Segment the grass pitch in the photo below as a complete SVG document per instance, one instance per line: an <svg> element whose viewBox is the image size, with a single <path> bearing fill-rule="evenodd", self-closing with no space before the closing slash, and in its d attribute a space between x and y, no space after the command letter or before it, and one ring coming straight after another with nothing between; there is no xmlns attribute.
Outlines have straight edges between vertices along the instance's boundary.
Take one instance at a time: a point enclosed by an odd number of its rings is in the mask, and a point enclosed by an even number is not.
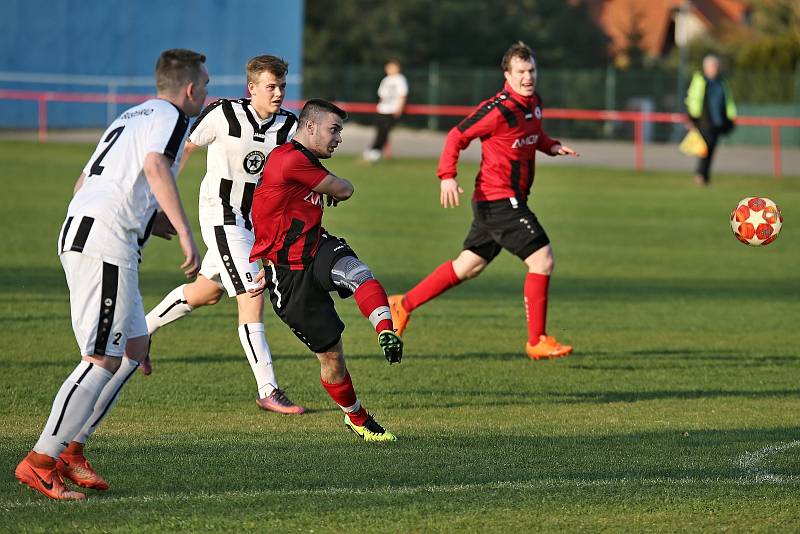
<svg viewBox="0 0 800 534"><path fill-rule="evenodd" d="M367 446L343 428L341 415L318 384L318 362L268 308L265 317L278 377L293 399L314 411L301 417L283 417L256 410L254 382L237 339L235 303L230 299L161 330L154 340L154 375L131 380L113 412L88 445L87 455L112 486L82 503L53 503L15 483L13 467L36 440L60 384L77 361L63 274L54 250L74 180L92 149L86 145L3 142L0 146L3 186L0 321L4 327L0 372L0 528L4 531L422 531L795 531L800 529L800 311L799 244L800 184L794 179L719 175L710 189L697 189L685 175L552 167L538 169L532 206L553 240L558 265L551 284L549 331L577 348L573 357L536 363L524 357L523 265L505 252L484 274L418 309L408 326L403 364L390 367L380 354L374 334L351 300L336 302L347 327L344 337L347 359L360 399L400 440L387 446ZM369 168L341 155L328 162L332 170L356 183L354 199L326 212L327 229L346 238L392 293L406 290L443 261L457 254L471 218L467 200L458 210L441 210L433 160L395 160ZM777 242L763 249L748 249L731 237L727 217L740 198L753 195L769 196L781 206L787 221ZM148 308L182 280L178 243L155 240L146 248L140 283ZM192 220L196 221L196 197L205 162L195 156L179 181ZM469 185L476 166L461 165L464 185Z"/></svg>

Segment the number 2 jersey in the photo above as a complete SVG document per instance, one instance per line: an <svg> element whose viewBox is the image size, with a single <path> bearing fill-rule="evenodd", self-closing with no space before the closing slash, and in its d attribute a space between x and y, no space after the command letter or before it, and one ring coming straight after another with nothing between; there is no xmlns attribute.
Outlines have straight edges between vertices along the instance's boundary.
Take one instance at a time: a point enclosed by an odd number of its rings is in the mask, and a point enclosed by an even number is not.
<svg viewBox="0 0 800 534"><path fill-rule="evenodd" d="M164 99L150 99L124 112L113 121L103 134L94 152L83 170L84 182L71 201L58 240L58 252L76 251L118 266L136 269L141 259L141 250L149 237L154 219L159 207L144 172L145 157L151 152L165 155L172 163L171 167L174 177L179 165L179 159L189 126L189 117L175 105Z"/></svg>
<svg viewBox="0 0 800 534"><path fill-rule="evenodd" d="M265 120L260 118L248 99L229 100L221 99L206 107L190 129L189 141L198 146L208 146L206 173L200 188L199 203L199 215L201 226L236 225L252 231L251 211L255 189L268 155L276 146L284 144L296 132L297 118L293 113L280 109Z"/></svg>
<svg viewBox="0 0 800 534"><path fill-rule="evenodd" d="M440 159L437 173L440 179L456 178L456 167L460 151L464 150L474 138L480 138L482 155L479 172L476 177L473 201L490 201L515 198L523 203L527 201L534 179L536 150L552 155L549 150L560 142L550 138L542 129L542 103L538 94L528 97L516 94L507 83L502 91L480 104L474 112L449 131Z"/></svg>

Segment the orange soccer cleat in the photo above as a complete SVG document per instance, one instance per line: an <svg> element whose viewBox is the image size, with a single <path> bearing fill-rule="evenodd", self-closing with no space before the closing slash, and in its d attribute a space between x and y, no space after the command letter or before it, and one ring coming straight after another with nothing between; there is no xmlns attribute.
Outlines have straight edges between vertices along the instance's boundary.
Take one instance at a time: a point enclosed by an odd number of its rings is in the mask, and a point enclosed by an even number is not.
<svg viewBox="0 0 800 534"><path fill-rule="evenodd" d="M48 468L42 468L34 466L31 460L32 451L19 463L15 470L15 477L22 483L52 499L61 500L82 500L86 498L85 494L70 490L66 487L61 474L55 466Z"/></svg>
<svg viewBox="0 0 800 534"><path fill-rule="evenodd" d="M558 358L569 355L574 350L572 346L560 344L553 336L539 335L539 341L536 345L532 345L526 342L526 352L529 358L534 360Z"/></svg>
<svg viewBox="0 0 800 534"><path fill-rule="evenodd" d="M81 487L99 490L107 490L109 485L94 469L83 454L73 455L62 453L59 457L56 463L56 467L61 475Z"/></svg>
<svg viewBox="0 0 800 534"><path fill-rule="evenodd" d="M402 302L404 295L393 295L388 297L388 300L394 328L397 335L402 337L410 318L411 313L404 308Z"/></svg>

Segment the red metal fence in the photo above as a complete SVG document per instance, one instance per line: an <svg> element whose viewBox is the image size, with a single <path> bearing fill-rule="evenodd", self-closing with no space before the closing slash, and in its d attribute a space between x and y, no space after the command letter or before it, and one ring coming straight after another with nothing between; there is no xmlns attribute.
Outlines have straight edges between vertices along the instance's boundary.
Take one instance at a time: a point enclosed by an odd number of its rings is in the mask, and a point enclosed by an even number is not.
<svg viewBox="0 0 800 534"><path fill-rule="evenodd" d="M683 123L687 121L685 114L675 113L599 110L561 109L553 108L545 110L545 116L550 119L633 122L634 135L635 168L641 171L644 167L644 123ZM121 103L134 104L139 103L151 97L151 95L96 93L58 92L0 89L0 100L13 100L36 101L38 105L38 139L42 142L47 141L47 106L49 102ZM736 119L737 125L748 126L769 127L771 132L773 159L773 176L778 177L782 176L781 155L781 128L786 127L800 128L800 118L761 117L743 116ZM465 116L473 111L475 107L467 106L435 105L409 104L405 109L405 113L411 115ZM340 102L339 105L348 112L375 113L375 103ZM286 107L298 108L302 106L301 101L286 101Z"/></svg>

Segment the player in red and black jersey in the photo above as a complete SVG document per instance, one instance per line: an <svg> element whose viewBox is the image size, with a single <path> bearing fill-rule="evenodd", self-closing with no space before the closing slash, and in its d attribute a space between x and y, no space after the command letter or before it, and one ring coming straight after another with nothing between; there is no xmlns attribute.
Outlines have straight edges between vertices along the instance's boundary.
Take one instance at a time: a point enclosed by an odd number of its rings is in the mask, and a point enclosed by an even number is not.
<svg viewBox="0 0 800 534"><path fill-rule="evenodd" d="M395 295L389 298L397 333L402 335L413 310L452 287L477 276L504 248L524 261L528 268L524 289L524 298L528 329L526 352L532 359L562 357L573 351L571 346L563 345L545 333L545 325L549 279L553 269L554 259L548 236L527 204L534 177L535 155L537 150L549 155L578 155L574 150L549 137L542 128L542 102L536 91L536 63L532 50L525 43L519 42L509 48L502 61L506 83L503 90L484 102L471 114L449 132L439 163L440 201L444 208L458 206L463 191L456 180L458 155L476 138L482 139L482 157L472 202L474 218L460 254L455 260L446 262L404 295Z"/></svg>
<svg viewBox="0 0 800 534"><path fill-rule="evenodd" d="M395 436L379 425L360 404L345 363L341 335L345 327L335 309L330 293L335 291L343 298L353 295L362 313L372 324L378 334L379 345L390 363L399 363L402 356L403 341L395 334L386 292L367 267L344 240L327 233L321 225L326 195L328 207L351 198L354 190L351 183L330 173L319 160L331 157L339 143L346 113L330 102L313 98L306 103L299 117L297 131L292 141L276 148L270 153L254 195L252 217L255 241L249 261L262 260L266 268L258 275L261 287L250 292L256 295L267 289L275 312L317 356L321 364L321 384L345 413L344 424L366 441L395 441Z"/></svg>

